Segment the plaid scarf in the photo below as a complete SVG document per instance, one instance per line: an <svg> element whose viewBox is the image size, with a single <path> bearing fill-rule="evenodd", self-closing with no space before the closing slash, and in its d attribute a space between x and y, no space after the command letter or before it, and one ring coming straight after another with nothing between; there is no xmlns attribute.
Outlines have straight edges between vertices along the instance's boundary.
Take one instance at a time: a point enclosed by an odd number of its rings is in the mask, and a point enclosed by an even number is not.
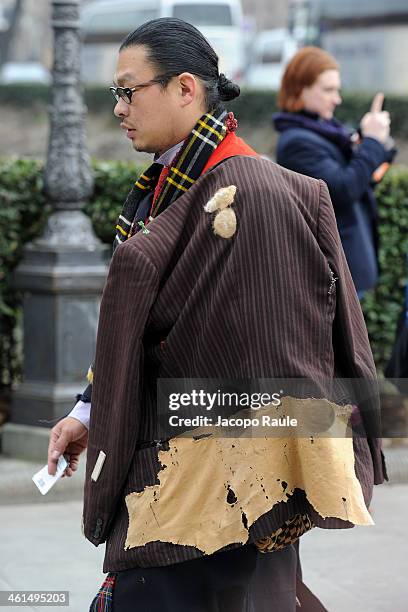
<svg viewBox="0 0 408 612"><path fill-rule="evenodd" d="M206 113L199 119L170 168L168 175L154 201L150 215L149 220L154 218L191 187L200 176L210 156L227 135L227 128L224 123L228 113L223 110L215 110L210 113ZM163 168L161 164L153 163L138 179L129 193L117 222L114 249L121 243L127 240L130 236L144 228L145 220L137 215L139 205L148 192L154 192L158 179Z"/></svg>

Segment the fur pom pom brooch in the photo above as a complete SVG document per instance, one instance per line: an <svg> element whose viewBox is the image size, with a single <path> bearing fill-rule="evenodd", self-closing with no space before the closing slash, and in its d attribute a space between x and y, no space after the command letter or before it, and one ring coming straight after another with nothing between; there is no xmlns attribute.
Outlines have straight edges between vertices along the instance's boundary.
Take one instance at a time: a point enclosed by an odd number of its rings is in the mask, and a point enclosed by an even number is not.
<svg viewBox="0 0 408 612"><path fill-rule="evenodd" d="M204 208L206 212L211 213L216 212L213 222L213 229L215 234L226 239L230 238L236 233L237 222L234 210L230 207L234 200L237 189L236 185L230 185L230 186L219 189L207 203Z"/></svg>

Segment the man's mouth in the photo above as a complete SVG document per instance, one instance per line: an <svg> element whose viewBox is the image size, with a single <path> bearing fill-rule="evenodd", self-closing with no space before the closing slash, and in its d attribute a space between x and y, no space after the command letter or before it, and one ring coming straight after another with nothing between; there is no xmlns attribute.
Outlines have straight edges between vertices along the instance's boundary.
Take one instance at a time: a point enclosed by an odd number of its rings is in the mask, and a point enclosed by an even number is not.
<svg viewBox="0 0 408 612"><path fill-rule="evenodd" d="M122 123L120 127L124 130L126 130L126 137L132 140L135 130L136 129L128 127L127 125Z"/></svg>

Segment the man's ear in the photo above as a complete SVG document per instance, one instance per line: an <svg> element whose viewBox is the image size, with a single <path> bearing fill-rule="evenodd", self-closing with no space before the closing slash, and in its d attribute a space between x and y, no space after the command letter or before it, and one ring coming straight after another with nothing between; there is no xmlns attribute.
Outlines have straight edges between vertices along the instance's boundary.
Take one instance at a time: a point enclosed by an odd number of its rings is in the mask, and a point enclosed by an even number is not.
<svg viewBox="0 0 408 612"><path fill-rule="evenodd" d="M195 76L190 73L186 72L178 75L178 81L179 93L182 107L188 106L190 104L195 101L199 92L199 88L197 80Z"/></svg>

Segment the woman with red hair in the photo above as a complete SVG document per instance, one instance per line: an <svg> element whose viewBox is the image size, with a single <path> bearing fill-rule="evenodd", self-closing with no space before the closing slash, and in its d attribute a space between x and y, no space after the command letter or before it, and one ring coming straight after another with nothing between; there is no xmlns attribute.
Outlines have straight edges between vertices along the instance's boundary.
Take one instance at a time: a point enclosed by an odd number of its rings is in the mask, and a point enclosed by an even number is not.
<svg viewBox="0 0 408 612"><path fill-rule="evenodd" d="M370 110L361 120L359 132L351 133L333 117L336 106L341 105L339 65L331 55L317 47L304 47L292 59L284 73L277 103L281 111L274 116L275 129L280 133L277 150L277 163L297 172L323 180L327 183L335 211L340 236L354 282L359 296L376 284L378 274L377 257L378 234L377 229L377 207L373 187L381 175L378 170L391 161L395 154L390 137L390 114L382 109L384 96L380 93L375 96Z"/></svg>

